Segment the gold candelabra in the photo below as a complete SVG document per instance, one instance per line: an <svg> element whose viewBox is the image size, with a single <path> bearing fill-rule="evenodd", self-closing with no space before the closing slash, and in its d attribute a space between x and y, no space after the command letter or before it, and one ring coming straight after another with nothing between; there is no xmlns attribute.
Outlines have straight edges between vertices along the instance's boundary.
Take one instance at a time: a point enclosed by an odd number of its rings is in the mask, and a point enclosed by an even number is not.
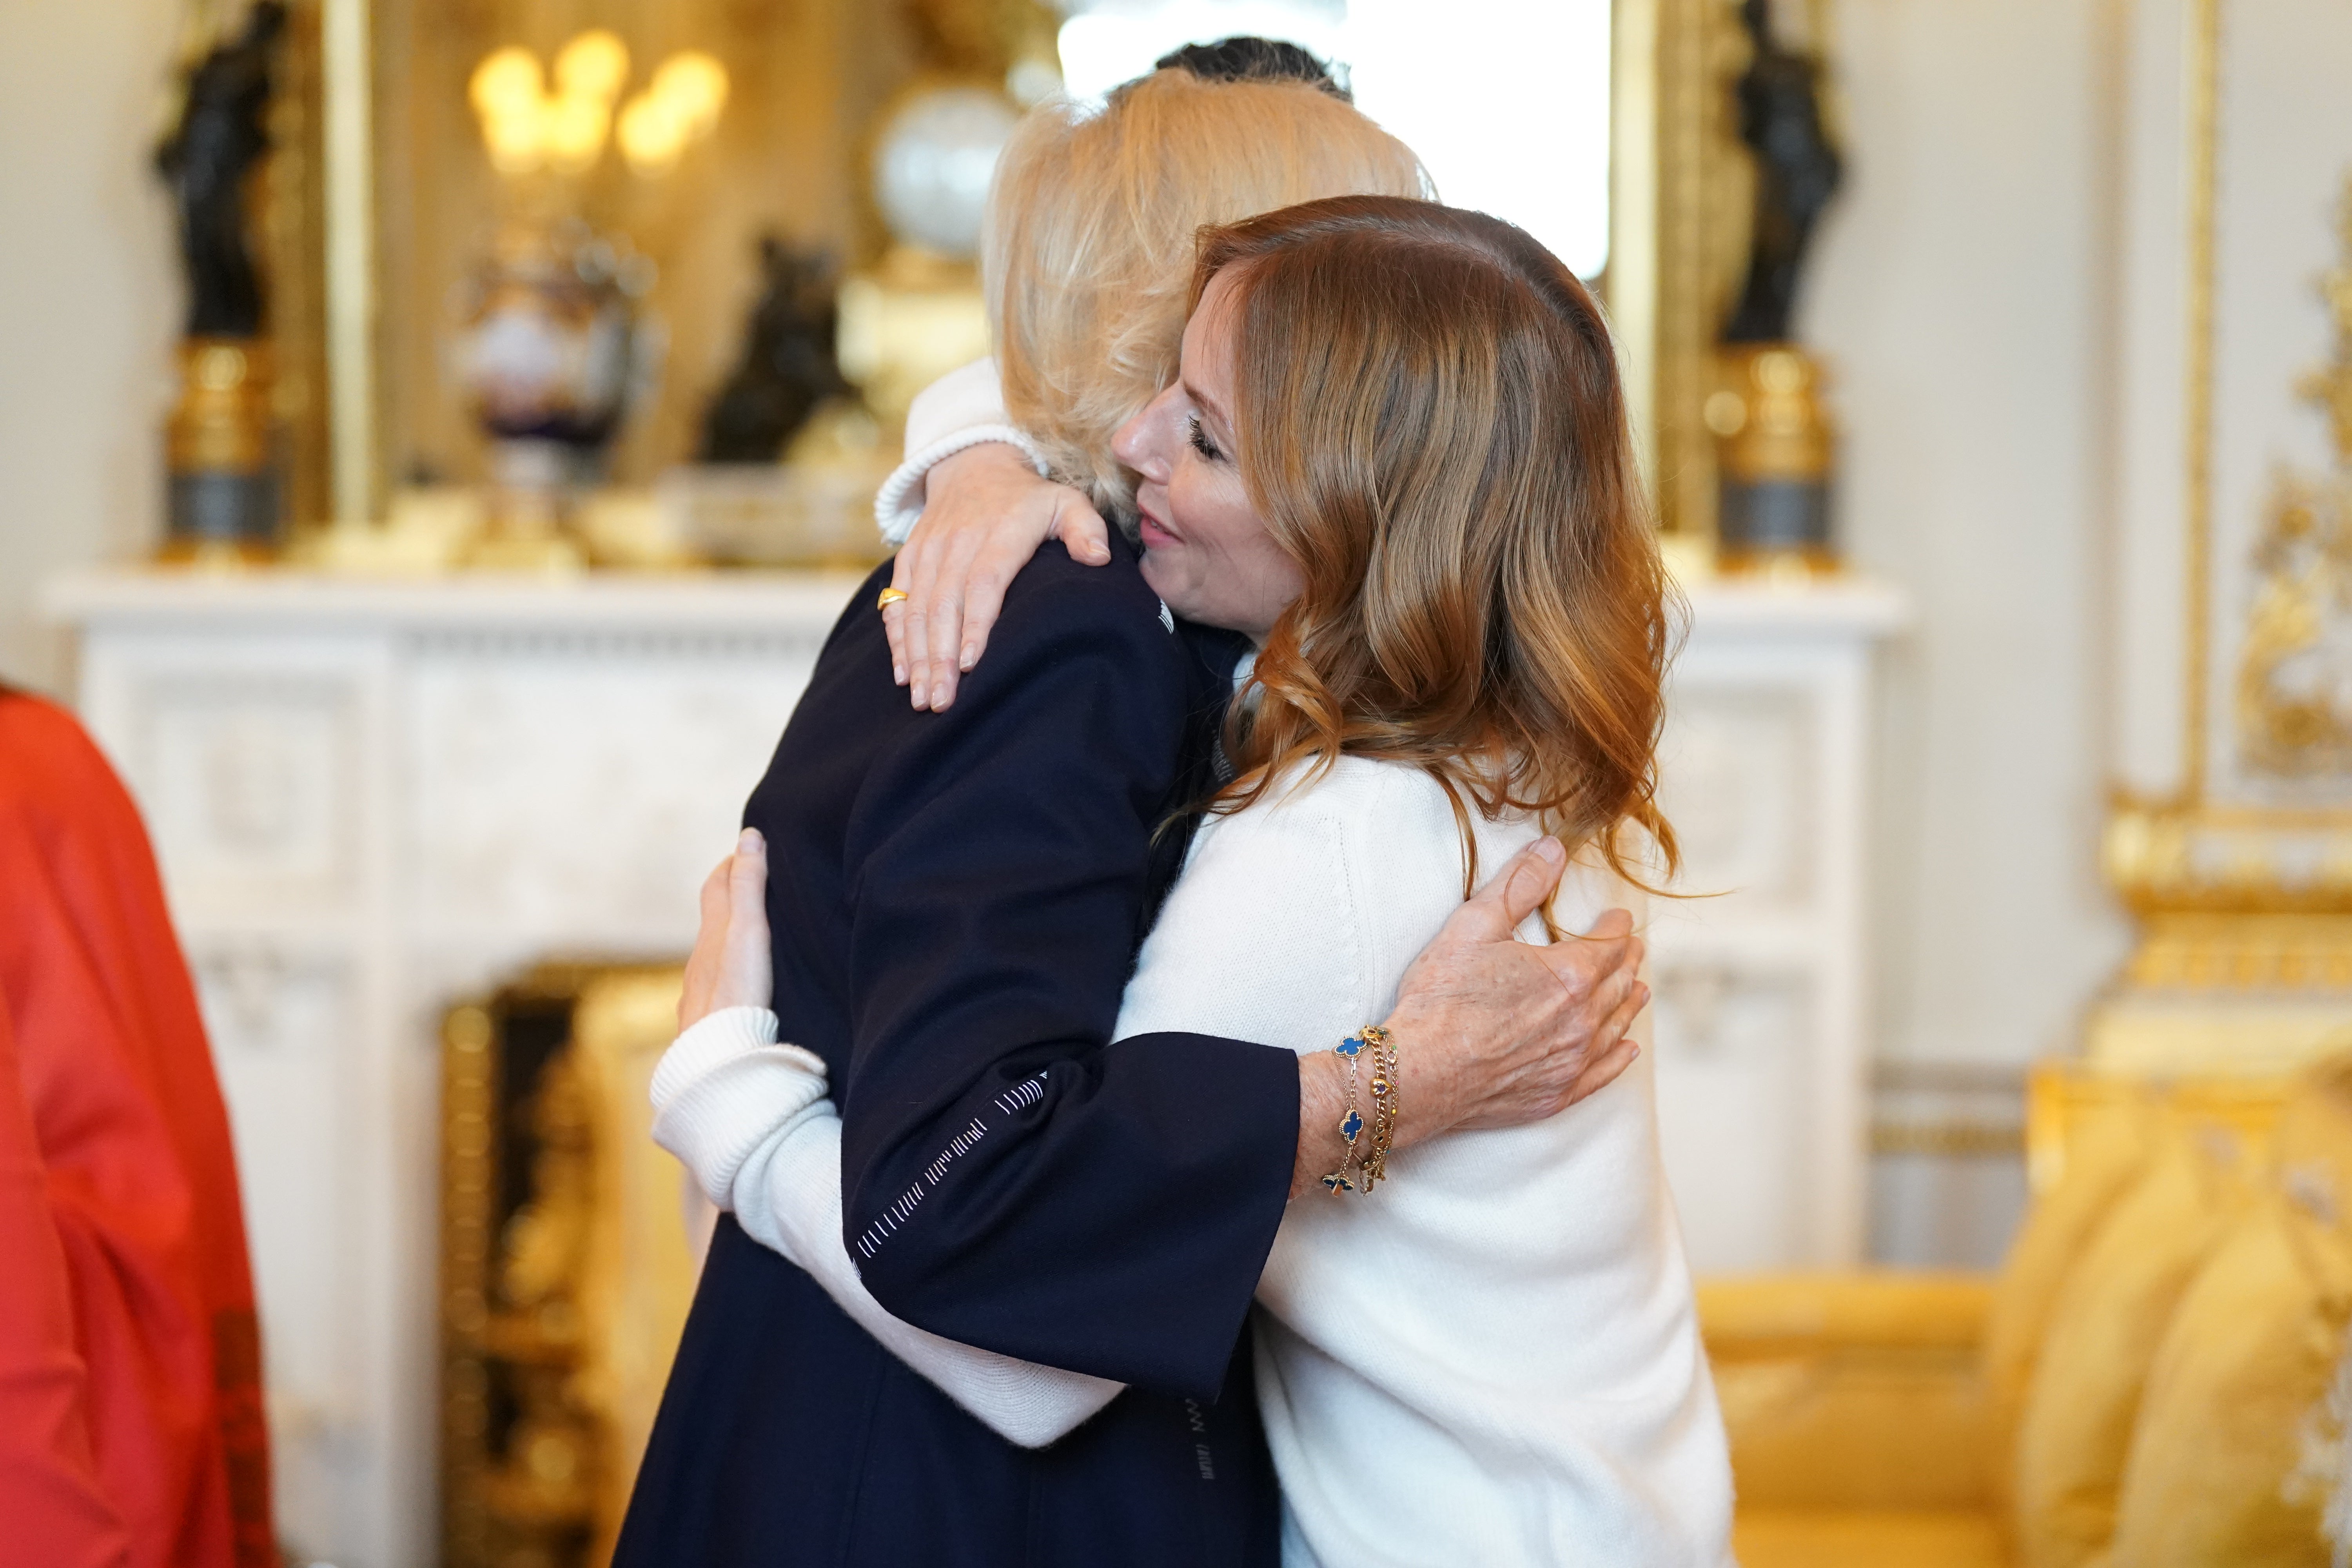
<svg viewBox="0 0 2352 1568"><path fill-rule="evenodd" d="M641 176L656 177L674 168L688 145L710 134L726 105L730 83L724 66L709 53L689 49L671 54L635 95L622 99L632 64L626 46L614 33L599 27L574 36L555 56L550 79L534 52L517 45L501 47L484 58L472 73L468 92L490 161L501 174L522 176L546 168L561 174L584 174L595 165L608 142L616 143L629 167Z"/></svg>

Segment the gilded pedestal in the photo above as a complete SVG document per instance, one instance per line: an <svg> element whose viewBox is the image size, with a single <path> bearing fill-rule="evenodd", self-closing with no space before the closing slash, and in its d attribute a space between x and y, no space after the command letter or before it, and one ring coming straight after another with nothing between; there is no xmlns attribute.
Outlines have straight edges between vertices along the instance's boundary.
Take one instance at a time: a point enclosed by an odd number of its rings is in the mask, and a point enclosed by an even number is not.
<svg viewBox="0 0 2352 1568"><path fill-rule="evenodd" d="M268 345L261 339L194 336L183 341L179 355L182 392L167 425L168 511L167 559L265 558L273 553L280 532L281 504L271 417L272 369Z"/></svg>

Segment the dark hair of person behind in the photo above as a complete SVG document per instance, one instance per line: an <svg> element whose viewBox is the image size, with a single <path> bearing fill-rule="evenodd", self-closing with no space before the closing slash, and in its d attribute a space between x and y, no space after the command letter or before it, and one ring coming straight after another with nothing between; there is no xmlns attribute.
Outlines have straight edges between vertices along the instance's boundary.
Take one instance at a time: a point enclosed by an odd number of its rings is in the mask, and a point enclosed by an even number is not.
<svg viewBox="0 0 2352 1568"><path fill-rule="evenodd" d="M1251 36L1233 36L1213 43L1188 45L1161 57L1155 62L1155 69L1179 68L1207 81L1297 80L1317 88L1346 102L1353 103L1351 90L1337 78L1328 64L1297 43Z"/></svg>

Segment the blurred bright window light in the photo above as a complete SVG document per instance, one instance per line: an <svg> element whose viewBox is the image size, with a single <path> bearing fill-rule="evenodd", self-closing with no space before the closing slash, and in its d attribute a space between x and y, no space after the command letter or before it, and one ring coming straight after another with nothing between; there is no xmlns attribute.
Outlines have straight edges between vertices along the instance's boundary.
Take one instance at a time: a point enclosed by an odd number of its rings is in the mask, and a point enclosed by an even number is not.
<svg viewBox="0 0 2352 1568"><path fill-rule="evenodd" d="M1098 98L1118 83L1148 71L1159 57L1183 45L1248 34L1290 40L1346 68L1360 108L1418 152L1447 203L1490 212L1523 226L1583 278L1600 273L1609 248L1610 0L1063 0L1071 14L1057 37L1067 90L1080 98Z"/></svg>

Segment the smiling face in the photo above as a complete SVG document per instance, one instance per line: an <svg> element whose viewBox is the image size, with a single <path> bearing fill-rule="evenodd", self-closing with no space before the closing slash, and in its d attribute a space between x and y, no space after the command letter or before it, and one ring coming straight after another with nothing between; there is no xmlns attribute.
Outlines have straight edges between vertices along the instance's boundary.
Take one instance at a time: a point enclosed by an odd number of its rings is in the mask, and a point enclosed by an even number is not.
<svg viewBox="0 0 2352 1568"><path fill-rule="evenodd" d="M1145 580L1175 613L1195 622L1241 632L1260 642L1304 587L1299 567L1276 543L1251 500L1234 458L1235 327L1234 269L1226 269L1210 281L1184 331L1179 378L1116 433L1115 456L1140 477L1137 493Z"/></svg>

